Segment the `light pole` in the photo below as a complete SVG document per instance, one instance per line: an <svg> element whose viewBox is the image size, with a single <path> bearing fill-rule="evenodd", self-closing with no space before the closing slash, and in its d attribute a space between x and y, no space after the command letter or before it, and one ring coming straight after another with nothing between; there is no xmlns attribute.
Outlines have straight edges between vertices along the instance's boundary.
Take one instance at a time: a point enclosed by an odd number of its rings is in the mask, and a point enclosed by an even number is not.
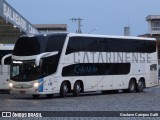
<svg viewBox="0 0 160 120"><path fill-rule="evenodd" d="M72 22L77 22L78 20L78 30L77 28L76 33L82 33L81 28L82 25L81 22L83 19L79 18L71 18Z"/></svg>
<svg viewBox="0 0 160 120"><path fill-rule="evenodd" d="M98 30L98 28L93 28L95 29L91 29L88 33L89 34L93 32L94 30Z"/></svg>

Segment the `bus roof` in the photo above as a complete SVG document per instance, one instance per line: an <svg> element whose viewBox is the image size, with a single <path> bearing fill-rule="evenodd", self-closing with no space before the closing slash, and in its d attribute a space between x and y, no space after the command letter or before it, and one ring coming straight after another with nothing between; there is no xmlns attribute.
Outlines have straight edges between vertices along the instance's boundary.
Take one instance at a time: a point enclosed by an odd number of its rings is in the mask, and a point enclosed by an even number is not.
<svg viewBox="0 0 160 120"><path fill-rule="evenodd" d="M130 36L123 36L109 35L105 35L91 34L81 34L75 33L61 32L63 33L59 32L57 33L48 33L44 34L40 33L41 34L37 33L39 34L33 34L35 35L31 34L23 35L20 37L31 37L38 36L42 35L47 36L59 34L65 34L69 36L70 37L79 36L83 37L81 36L88 37L93 37L108 38L112 38L127 39L131 39L135 40L133 39L138 40L151 40L155 41L157 39L153 38L142 37Z"/></svg>
<svg viewBox="0 0 160 120"><path fill-rule="evenodd" d="M62 35L66 34L67 36L68 32L57 32L55 33L43 33L31 34L27 34L19 36L21 37L30 37L41 36L45 36L58 35Z"/></svg>
<svg viewBox="0 0 160 120"><path fill-rule="evenodd" d="M155 41L157 39L153 38L140 37L130 36L123 36L109 35L104 35L90 34L80 34L74 33L70 33L67 35L71 37L72 36L79 36L92 37L96 37L109 38L115 38L128 39L132 39L135 40L133 39L138 40L151 40Z"/></svg>

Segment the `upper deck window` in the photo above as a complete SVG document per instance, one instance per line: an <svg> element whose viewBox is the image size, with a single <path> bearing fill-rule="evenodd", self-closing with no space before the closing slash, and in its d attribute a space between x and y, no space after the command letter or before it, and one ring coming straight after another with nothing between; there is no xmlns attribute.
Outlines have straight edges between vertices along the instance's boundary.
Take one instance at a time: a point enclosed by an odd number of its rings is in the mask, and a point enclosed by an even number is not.
<svg viewBox="0 0 160 120"><path fill-rule="evenodd" d="M58 51L61 52L66 36L66 34L55 34L46 36L42 35L38 35L33 37L20 37L17 41L17 42L13 51L13 55L20 56L29 56L36 55L46 52Z"/></svg>
<svg viewBox="0 0 160 120"><path fill-rule="evenodd" d="M29 56L33 55L40 54L41 47L42 37L42 36L40 37L21 37L18 39L13 52L13 55L20 56Z"/></svg>

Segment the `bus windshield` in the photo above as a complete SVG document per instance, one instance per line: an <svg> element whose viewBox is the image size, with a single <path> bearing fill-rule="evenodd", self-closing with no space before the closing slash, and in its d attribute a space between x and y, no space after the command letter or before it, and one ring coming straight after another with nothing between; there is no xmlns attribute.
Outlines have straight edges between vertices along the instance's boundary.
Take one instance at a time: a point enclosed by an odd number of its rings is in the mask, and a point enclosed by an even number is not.
<svg viewBox="0 0 160 120"><path fill-rule="evenodd" d="M38 79L42 79L41 78L55 73L57 69L58 65L59 59L60 56L57 54L55 55L54 55L47 57L41 58L40 63L40 65L38 66L36 66L35 59L33 60L28 60L18 61L12 60L11 65L11 69L10 67L11 73L11 79L15 81L22 81L20 82L33 81Z"/></svg>
<svg viewBox="0 0 160 120"><path fill-rule="evenodd" d="M35 65L35 61L33 60L31 61L13 61L11 67L11 79L15 80L16 81L25 81L23 82L27 81L31 81L34 80L38 78L40 78L40 67Z"/></svg>

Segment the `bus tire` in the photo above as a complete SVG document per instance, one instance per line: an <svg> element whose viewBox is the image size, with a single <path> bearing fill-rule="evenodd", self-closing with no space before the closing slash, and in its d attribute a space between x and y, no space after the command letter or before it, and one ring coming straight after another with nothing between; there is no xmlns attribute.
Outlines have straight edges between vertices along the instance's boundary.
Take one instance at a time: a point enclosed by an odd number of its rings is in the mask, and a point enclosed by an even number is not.
<svg viewBox="0 0 160 120"><path fill-rule="evenodd" d="M76 83L75 81L73 92L73 96L78 97L82 88L81 89L81 85L79 81L77 81Z"/></svg>
<svg viewBox="0 0 160 120"><path fill-rule="evenodd" d="M53 94L46 94L46 97L49 98L53 98Z"/></svg>
<svg viewBox="0 0 160 120"><path fill-rule="evenodd" d="M39 97L39 95L38 94L34 94L33 96L32 94L33 98L38 99Z"/></svg>
<svg viewBox="0 0 160 120"><path fill-rule="evenodd" d="M64 82L61 84L60 91L60 97L65 98L67 96L68 88L67 84L68 83Z"/></svg>
<svg viewBox="0 0 160 120"><path fill-rule="evenodd" d="M139 92L143 92L143 90L145 86L145 84L143 80L141 79L140 79L137 85L137 87L136 91Z"/></svg>
<svg viewBox="0 0 160 120"><path fill-rule="evenodd" d="M136 83L134 79L131 79L129 83L129 85L128 89L129 93L135 93L136 91Z"/></svg>

